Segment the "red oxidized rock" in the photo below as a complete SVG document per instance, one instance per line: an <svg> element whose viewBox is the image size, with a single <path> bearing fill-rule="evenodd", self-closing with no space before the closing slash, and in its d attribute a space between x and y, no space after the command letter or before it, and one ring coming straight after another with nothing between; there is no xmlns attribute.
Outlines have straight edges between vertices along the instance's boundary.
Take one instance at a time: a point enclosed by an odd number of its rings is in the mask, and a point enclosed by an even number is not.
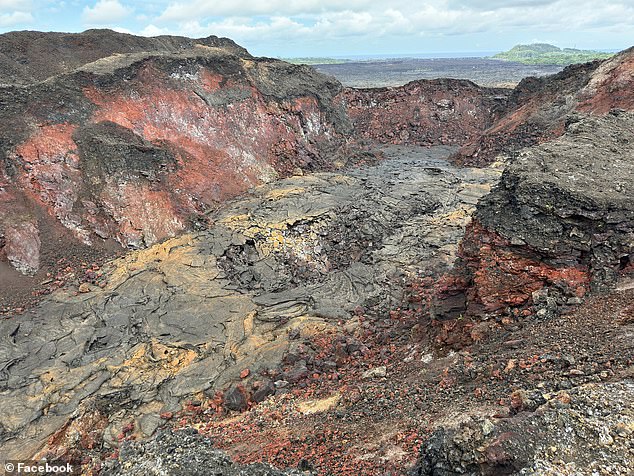
<svg viewBox="0 0 634 476"><path fill-rule="evenodd" d="M481 135L464 145L456 156L457 161L469 165L482 165L492 162L498 154L541 143L560 136L564 133L566 117L576 111L604 116L613 109L634 110L634 49L631 48L607 60L569 66L560 73L553 76L542 78L526 78L516 88L510 98L506 114Z"/></svg>
<svg viewBox="0 0 634 476"><path fill-rule="evenodd" d="M4 240L3 253L11 265L24 274L31 275L36 273L39 268L40 260L39 254L41 245L38 227L35 221L22 221L24 222L9 225L4 228Z"/></svg>
<svg viewBox="0 0 634 476"><path fill-rule="evenodd" d="M47 85L35 82L17 96L10 88L3 92L2 104L17 104L0 110L0 140L7 145L0 173L0 234L3 238L2 256L23 272L31 274L38 269L40 243L57 256L69 252L46 242L52 234L37 233L43 219L50 226L68 229L77 242L110 250L107 240L114 239L125 247L142 247L173 236L190 226L193 217L200 216L222 201L297 168L329 168L337 149L345 144L349 126L341 100L335 97L342 88L336 81L309 68L253 58L235 44L218 40L223 46L211 50L189 46L181 56L141 55L122 61L104 61L93 67L51 78Z"/></svg>
<svg viewBox="0 0 634 476"><path fill-rule="evenodd" d="M475 220L468 228L461 247L461 257L467 273L471 278L468 293L469 308L472 314L481 309L487 312L502 312L509 307L520 307L530 303L534 292L551 285L567 289L574 294L586 289L590 281L589 271L581 267L556 267L539 260L537 256L530 258L531 250L522 250L518 247L512 247L510 243L495 233L485 229Z"/></svg>
<svg viewBox="0 0 634 476"><path fill-rule="evenodd" d="M382 143L432 145L453 144L461 144L478 136L494 122L504 103L509 90L483 88L465 80L454 80L441 79L430 81L426 80L414 81L400 88L348 89L343 94L348 106L348 112L353 122L358 137L377 140Z"/></svg>

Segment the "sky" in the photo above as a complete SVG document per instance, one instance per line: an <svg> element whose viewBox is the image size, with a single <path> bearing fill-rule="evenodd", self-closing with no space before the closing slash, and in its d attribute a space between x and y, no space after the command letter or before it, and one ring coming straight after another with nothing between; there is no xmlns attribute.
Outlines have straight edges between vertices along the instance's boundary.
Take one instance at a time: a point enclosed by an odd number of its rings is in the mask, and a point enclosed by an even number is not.
<svg viewBox="0 0 634 476"><path fill-rule="evenodd" d="M29 30L77 32L93 28L111 28L119 31L148 36L171 34L195 37L213 35L229 37L248 49L252 54L276 57L376 55L396 54L400 55L457 52L488 52L505 50L519 43L547 42L558 46L591 49L619 50L634 45L634 0L400 0L390 1L382 0L179 0L0 0L0 31Z"/></svg>

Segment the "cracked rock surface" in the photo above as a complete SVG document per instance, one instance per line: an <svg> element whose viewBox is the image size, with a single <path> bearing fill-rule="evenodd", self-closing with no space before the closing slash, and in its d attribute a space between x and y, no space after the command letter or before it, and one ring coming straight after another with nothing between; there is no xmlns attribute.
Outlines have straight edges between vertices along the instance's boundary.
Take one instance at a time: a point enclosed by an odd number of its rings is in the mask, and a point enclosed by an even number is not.
<svg viewBox="0 0 634 476"><path fill-rule="evenodd" d="M129 249L141 249L197 228L207 213L252 187L289 175L294 170L329 170L355 156L346 149L345 157L337 152L344 148L351 128L344 104L337 97L343 87L333 78L321 74L310 68L262 58L255 58L229 40L213 37L195 40L177 37L146 39L104 31L79 34L56 35L30 32L0 35L0 64L27 64L19 77L0 78L0 310L25 306L32 302L33 291L48 293L65 280L55 276L68 266L75 267ZM59 283L44 287L51 278ZM66 56L74 58L60 66Z"/></svg>
<svg viewBox="0 0 634 476"><path fill-rule="evenodd" d="M79 294L70 290L57 292L31 311L0 322L0 405L3 409L1 452L16 457L28 457L42 448L47 439L54 445L82 425L94 428L93 437L111 446L122 423L133 419L139 436L152 434L160 424L159 413L178 409L183 401L191 396L224 388L247 367L253 372L278 365L289 344L289 331L324 328L350 316L357 307L379 311L402 299L402 277L433 274L439 269L450 267L473 206L499 176L497 169L456 168L443 159L452 151L447 148L385 148L386 160L375 166L342 172L293 177L261 187L228 204L211 218L214 223L208 230L171 239L113 262L102 287L93 286Z"/></svg>
<svg viewBox="0 0 634 476"><path fill-rule="evenodd" d="M477 216L483 225L519 245L525 245L539 253L543 261L588 266L598 287L616 282L619 269L628 265L630 254L633 250L634 220L634 193L632 163L634 159L634 114L616 111L604 117L588 116L572 116L568 118L567 132L558 140L522 152L507 169L499 186L481 204Z"/></svg>
<svg viewBox="0 0 634 476"><path fill-rule="evenodd" d="M498 185L480 203L461 245L461 259L456 269L466 282L467 313L481 320L482 313L549 316L570 305L577 305L591 291L605 292L613 288L619 280L633 269L631 259L634 248L634 212L631 163L634 158L634 114L622 111L615 111L605 116L569 115L566 133L562 137L542 145L525 149L507 166Z"/></svg>

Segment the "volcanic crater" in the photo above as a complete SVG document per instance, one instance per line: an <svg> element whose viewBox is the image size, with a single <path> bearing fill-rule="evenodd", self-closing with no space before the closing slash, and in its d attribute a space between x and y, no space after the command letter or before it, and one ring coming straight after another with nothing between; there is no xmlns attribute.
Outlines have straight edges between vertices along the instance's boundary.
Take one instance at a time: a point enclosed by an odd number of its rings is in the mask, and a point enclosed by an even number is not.
<svg viewBox="0 0 634 476"><path fill-rule="evenodd" d="M44 459L68 462L91 475L286 474L355 475L634 474L634 355L632 162L634 158L634 48L605 60L571 66L551 76L523 79L514 89L485 87L463 79L416 80L399 87L351 88L312 68L254 56L228 38L137 37L102 29L76 34L17 32L0 35L0 453L7 459Z"/></svg>

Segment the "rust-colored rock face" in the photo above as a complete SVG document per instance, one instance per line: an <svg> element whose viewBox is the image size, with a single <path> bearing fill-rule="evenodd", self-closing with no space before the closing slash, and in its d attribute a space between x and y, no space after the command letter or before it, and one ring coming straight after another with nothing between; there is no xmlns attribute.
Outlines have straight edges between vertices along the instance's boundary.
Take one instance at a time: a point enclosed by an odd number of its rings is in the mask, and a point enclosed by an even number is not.
<svg viewBox="0 0 634 476"><path fill-rule="evenodd" d="M467 165L485 165L493 161L498 154L515 152L524 147L538 144L559 137L564 131L566 116L574 111L603 115L615 108L634 111L634 49L629 49L608 60L570 66L560 73L553 76L541 78L527 78L520 83L511 95L506 113L484 133L463 146L455 158L460 163Z"/></svg>
<svg viewBox="0 0 634 476"><path fill-rule="evenodd" d="M5 257L11 265L17 270L25 274L33 274L38 270L40 262L39 257L39 253L41 244L37 225L31 220L26 220L13 225L7 226L3 245Z"/></svg>
<svg viewBox="0 0 634 476"><path fill-rule="evenodd" d="M6 60L14 85L0 89L0 100L6 106L1 112L0 137L2 152L0 201L12 205L0 209L0 234L3 238L2 257L21 273L29 275L53 270L58 259L73 253L61 250L50 238L50 229L74 245L90 249L141 248L173 236L202 221L208 210L258 184L299 169L328 169L341 156L337 153L351 138L389 143L429 145L460 144L477 136L497 118L506 103L508 91L479 87L468 81L451 80L417 81L400 88L369 90L343 90L338 82L309 68L253 57L229 40L212 37L200 40L172 38L155 41L97 31L76 35L55 35L46 44L40 35L13 34L3 37ZM32 61L26 69L18 67L20 41L27 41ZM62 57L70 45L78 52L63 68L50 57Z"/></svg>
<svg viewBox="0 0 634 476"><path fill-rule="evenodd" d="M515 312L526 311L525 315L534 313L536 301L540 296L539 291L549 287L558 289L567 297L583 297L589 289L590 275L588 268L581 265L566 265L556 266L545 262L537 255L519 247L512 246L510 242L494 232L486 229L476 221L469 226L462 244L461 253L463 263L471 280L467 291L468 313L472 315L479 315L483 313L506 313L510 309Z"/></svg>
<svg viewBox="0 0 634 476"><path fill-rule="evenodd" d="M606 114L612 109L634 110L634 47L604 62L596 70L587 86L581 91L580 102L577 107L578 111L601 115Z"/></svg>
<svg viewBox="0 0 634 476"><path fill-rule="evenodd" d="M469 81L463 80L440 79L413 81L402 87L369 89L346 89L343 94L348 106L348 111L358 137L374 140L382 143L428 145L461 145L476 138L495 121L500 113L504 110L509 90L480 87Z"/></svg>
<svg viewBox="0 0 634 476"><path fill-rule="evenodd" d="M506 114L483 134L464 146L455 157L464 164L487 165L501 152L513 156L497 187L479 203L474 222L468 227L461 246L460 259L452 279L461 284L436 292L434 303L436 314L443 319L454 319L461 312L473 317L488 314L507 316L550 315L569 305L577 304L589 290L608 290L630 266L632 220L630 187L632 115L626 111L634 110L634 50L629 49L605 61L571 66L553 77L525 79L512 93Z"/></svg>
<svg viewBox="0 0 634 476"><path fill-rule="evenodd" d="M427 145L462 145L457 161L477 166L490 162L497 154L557 137L564 132L567 114L574 110L601 115L614 108L631 109L634 104L632 82L634 55L631 49L608 61L572 66L554 77L525 79L515 90L484 88L463 80L414 81L400 88L343 89L338 82L309 68L254 57L230 40L213 37L196 40L172 37L145 39L103 31L91 31L80 35L10 34L0 36L5 73L0 91L0 259L22 274L42 277L58 268L58 259L82 253L89 263L92 251L145 247L205 222L208 211L252 187L301 169L327 169L340 160L345 147L358 139L383 143ZM72 61L58 61L73 50ZM20 67L24 54L31 61Z"/></svg>
<svg viewBox="0 0 634 476"><path fill-rule="evenodd" d="M67 74L24 86L8 86L0 90L0 100L9 106L1 112L0 141L3 145L0 167L0 199L4 205L0 210L0 234L3 238L2 254L20 273L35 274L40 266L40 254L55 245L38 231L43 223L68 231L77 243L100 249L112 241L129 248L144 247L173 236L204 216L209 209L253 186L300 168L329 168L349 128L343 105L335 97L341 89L337 82L306 67L294 66L273 60L254 59L237 47L224 49L209 46L204 41L178 53L137 53L104 57Z"/></svg>
<svg viewBox="0 0 634 476"><path fill-rule="evenodd" d="M484 313L508 315L548 315L567 305L576 304L591 290L606 291L613 287L625 273L630 272L633 252L632 235L634 228L634 215L632 199L632 150L634 142L634 113L614 111L603 117L592 115L570 117L563 136L546 144L525 149L507 167L498 185L479 202L475 218L466 231L456 272L462 278L463 310L474 317ZM450 288L451 293L438 296L439 308L448 309L452 295L461 294Z"/></svg>

